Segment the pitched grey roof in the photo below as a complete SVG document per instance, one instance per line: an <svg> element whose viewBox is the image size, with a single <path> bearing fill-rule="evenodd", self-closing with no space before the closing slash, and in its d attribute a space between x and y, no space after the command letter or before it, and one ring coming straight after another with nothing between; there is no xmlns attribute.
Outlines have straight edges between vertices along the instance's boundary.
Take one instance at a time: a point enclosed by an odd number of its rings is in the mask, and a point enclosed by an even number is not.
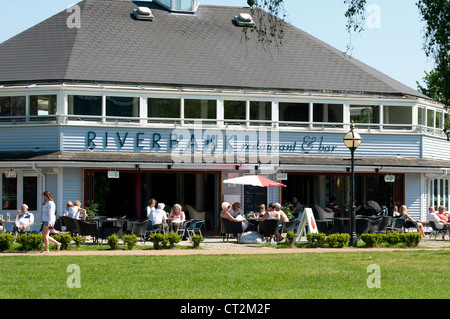
<svg viewBox="0 0 450 319"><path fill-rule="evenodd" d="M81 10L81 28L68 28L66 22L71 13L64 11L16 36L0 45L0 83L29 82L96 82L186 86L191 87L247 88L281 90L347 92L358 92L372 94L425 96L335 49L291 25L286 25L283 44L280 49L273 46L262 46L254 39L245 41L242 29L232 24L232 19L241 12L250 12L250 8L211 6L201 6L195 15L172 14L151 1L144 4L151 8L155 19L151 21L141 21L133 19L130 13L141 4L128 1L86 0L79 3Z"/></svg>

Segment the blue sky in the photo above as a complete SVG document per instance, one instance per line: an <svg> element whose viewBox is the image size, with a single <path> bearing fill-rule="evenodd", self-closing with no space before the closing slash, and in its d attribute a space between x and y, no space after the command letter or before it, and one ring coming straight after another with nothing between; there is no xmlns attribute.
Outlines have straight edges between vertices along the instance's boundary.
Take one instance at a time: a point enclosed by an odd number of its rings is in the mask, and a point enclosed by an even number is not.
<svg viewBox="0 0 450 319"><path fill-rule="evenodd" d="M433 67L433 63L425 55L422 48L423 44L423 27L418 10L413 0L397 0L393 1L383 0L368 0L368 4L372 6L372 11L368 13L369 21L363 33L352 37L351 42L353 48L351 55L355 58L367 64L397 80L417 90L416 81L422 82L425 71L430 71ZM344 0L285 0L285 7L287 14L286 21L308 33L342 51L346 51L347 46L350 42L350 38L345 28L346 22ZM78 0L23 0L19 2L11 0L1 0L0 5L0 43L65 9L78 2ZM247 0L200 0L200 4L209 5L247 6Z"/></svg>

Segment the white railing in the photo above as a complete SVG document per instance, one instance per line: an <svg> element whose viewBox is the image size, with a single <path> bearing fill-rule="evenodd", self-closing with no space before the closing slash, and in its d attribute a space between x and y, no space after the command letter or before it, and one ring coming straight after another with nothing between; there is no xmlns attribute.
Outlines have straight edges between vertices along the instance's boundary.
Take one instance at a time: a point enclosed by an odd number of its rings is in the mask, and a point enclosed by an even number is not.
<svg viewBox="0 0 450 319"><path fill-rule="evenodd" d="M260 128L273 129L277 129L281 132L298 131L333 132L340 131L344 132L349 130L350 123L333 122L307 122L285 121L255 120L225 119L205 119L183 118L149 118L127 117L99 116L71 115L49 115L41 116L4 116L0 117L0 127L23 125L66 125L89 126L121 126L126 127L130 126L137 127L177 127L196 128L199 124L206 128L213 127L224 129L228 128L255 129ZM412 133L429 135L443 138L447 136L443 129L411 124L387 124L365 123L355 123L356 129L363 133Z"/></svg>

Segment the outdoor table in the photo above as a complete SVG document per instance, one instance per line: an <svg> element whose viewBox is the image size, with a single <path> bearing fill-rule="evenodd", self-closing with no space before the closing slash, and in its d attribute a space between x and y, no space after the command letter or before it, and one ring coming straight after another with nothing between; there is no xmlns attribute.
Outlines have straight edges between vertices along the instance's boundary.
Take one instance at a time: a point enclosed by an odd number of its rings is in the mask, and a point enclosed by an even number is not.
<svg viewBox="0 0 450 319"><path fill-rule="evenodd" d="M114 227L120 227L120 229L117 233L117 236L122 239L123 235L123 224L129 220L123 219L111 218L107 218L105 219L99 219L94 221L98 224L98 228L108 229L112 229Z"/></svg>
<svg viewBox="0 0 450 319"><path fill-rule="evenodd" d="M262 220L262 218L260 217L258 218L246 218L247 221L253 226L254 230L257 230L259 225ZM250 227L250 226L249 224L249 229Z"/></svg>
<svg viewBox="0 0 450 319"><path fill-rule="evenodd" d="M174 221L179 221L181 222L179 223L178 223L180 228L180 226L182 226L185 221L180 221L181 220L178 218L166 218L166 221L169 226L169 232L173 232L174 230L173 231Z"/></svg>

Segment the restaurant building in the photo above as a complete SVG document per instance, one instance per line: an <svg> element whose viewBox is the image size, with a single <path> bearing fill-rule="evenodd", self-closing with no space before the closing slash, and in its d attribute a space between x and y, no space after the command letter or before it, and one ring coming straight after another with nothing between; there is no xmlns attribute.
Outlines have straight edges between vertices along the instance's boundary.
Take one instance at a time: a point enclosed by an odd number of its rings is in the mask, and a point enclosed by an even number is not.
<svg viewBox="0 0 450 319"><path fill-rule="evenodd" d="M58 214L62 214L66 201L81 200L84 206L96 203L100 205L100 215L140 217L150 197L170 207L176 203L193 206L197 211L206 211L207 229L218 229L218 214L222 200L242 202L246 211L257 209L260 203L287 202L295 195L304 206L324 205L332 195L344 206L350 202L350 153L342 141L353 120L363 142L355 152L356 192L360 201L374 200L386 206L405 204L413 218L424 220L429 205L449 204L450 148L443 128L448 116L442 105L330 46L289 24L284 25L283 45L260 43L249 30L258 20L251 16L262 12L242 7L202 6L196 0L143 2L119 0L85 0L0 44L0 165L3 215L12 214L25 202L39 219L43 191L49 190L54 196ZM224 179L255 173L283 182L287 188L259 188L223 184Z"/></svg>

